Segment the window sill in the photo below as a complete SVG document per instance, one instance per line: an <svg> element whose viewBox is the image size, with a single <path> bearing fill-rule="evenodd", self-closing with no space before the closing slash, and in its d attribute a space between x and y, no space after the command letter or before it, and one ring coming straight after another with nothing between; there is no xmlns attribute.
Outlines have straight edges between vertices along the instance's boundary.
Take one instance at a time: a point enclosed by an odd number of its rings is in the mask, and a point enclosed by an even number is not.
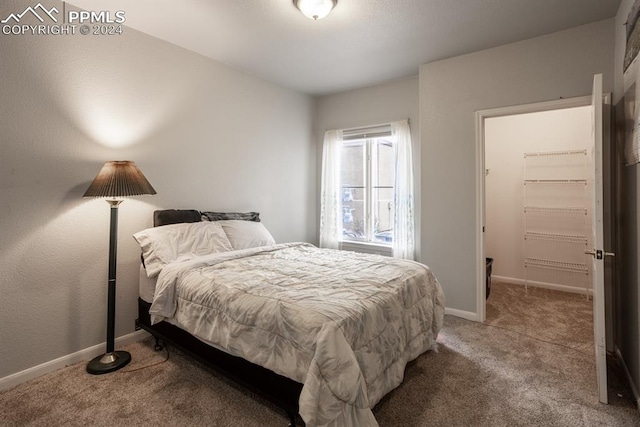
<svg viewBox="0 0 640 427"><path fill-rule="evenodd" d="M377 254L385 256L392 256L392 247L388 245L384 245L368 242L346 241L340 241L339 246L340 249L343 250L365 253Z"/></svg>

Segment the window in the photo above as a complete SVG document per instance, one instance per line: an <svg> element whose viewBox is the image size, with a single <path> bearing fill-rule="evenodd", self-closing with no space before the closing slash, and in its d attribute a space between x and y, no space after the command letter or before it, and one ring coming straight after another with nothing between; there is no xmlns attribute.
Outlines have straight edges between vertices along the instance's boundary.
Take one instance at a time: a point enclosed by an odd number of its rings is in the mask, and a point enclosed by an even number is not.
<svg viewBox="0 0 640 427"><path fill-rule="evenodd" d="M390 137L378 137L343 141L341 155L342 240L367 242L391 246L393 239L395 165L393 144Z"/></svg>
<svg viewBox="0 0 640 427"><path fill-rule="evenodd" d="M345 243L365 242L388 246L394 257L414 260L415 254L413 183L413 167L411 151L411 137L408 119L380 126L346 130L327 130L324 136L321 184L319 242L322 248L338 249Z"/></svg>

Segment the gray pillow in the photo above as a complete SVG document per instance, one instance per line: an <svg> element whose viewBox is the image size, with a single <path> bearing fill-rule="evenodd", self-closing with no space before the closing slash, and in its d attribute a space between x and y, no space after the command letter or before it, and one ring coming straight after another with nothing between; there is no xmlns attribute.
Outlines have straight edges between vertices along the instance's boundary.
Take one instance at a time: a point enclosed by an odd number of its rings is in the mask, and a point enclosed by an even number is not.
<svg viewBox="0 0 640 427"><path fill-rule="evenodd" d="M203 220L211 221L230 220L242 220L247 221L260 222L259 213L257 212L248 212L244 213L230 212L212 212L209 211L205 212L201 212Z"/></svg>

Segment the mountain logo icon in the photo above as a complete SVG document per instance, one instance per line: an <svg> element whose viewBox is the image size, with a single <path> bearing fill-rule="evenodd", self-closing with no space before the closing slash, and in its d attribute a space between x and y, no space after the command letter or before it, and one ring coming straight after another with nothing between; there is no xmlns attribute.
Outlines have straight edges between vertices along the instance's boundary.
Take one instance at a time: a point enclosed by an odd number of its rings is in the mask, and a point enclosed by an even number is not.
<svg viewBox="0 0 640 427"><path fill-rule="evenodd" d="M40 15L47 16L54 22L58 22L57 18L52 13L58 14L59 12L57 8L53 7L48 11L40 2L37 5L33 7L29 6L20 14L11 13L8 17L1 21L2 24L7 24L10 20L14 20L15 23L19 23L22 18L29 13L36 17L41 23L44 23L44 18Z"/></svg>

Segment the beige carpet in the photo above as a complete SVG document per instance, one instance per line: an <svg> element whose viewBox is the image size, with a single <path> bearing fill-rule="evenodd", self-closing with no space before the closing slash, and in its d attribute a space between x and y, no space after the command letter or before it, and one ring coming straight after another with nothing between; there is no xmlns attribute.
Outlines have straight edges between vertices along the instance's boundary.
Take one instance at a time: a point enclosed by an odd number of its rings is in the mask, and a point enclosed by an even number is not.
<svg viewBox="0 0 640 427"><path fill-rule="evenodd" d="M488 304L488 326L447 315L439 340L439 352L424 354L407 367L404 383L381 401L373 411L381 426L639 426L640 418L626 390L614 391L616 398L611 406L599 404L596 397L595 367L588 342L589 320L572 321L582 315L589 316L589 308L578 309L542 292L523 295L509 285L494 284ZM154 353L150 339L126 347L133 355L133 363L122 371L102 376L91 376L85 373L83 364L73 365L0 393L0 426L143 426L287 426L287 418L279 409L231 384L214 373L173 350L168 361L140 370L136 369L163 361L167 353ZM566 320L548 321L557 312L565 313ZM521 310L529 314L523 318L518 314Z"/></svg>
<svg viewBox="0 0 640 427"><path fill-rule="evenodd" d="M586 294L579 294L563 292L528 286L527 290L521 285L494 282L487 303L486 323L493 326L505 328L543 340L564 345L588 354L591 358L595 359L595 350L593 332L593 298L587 299Z"/></svg>

